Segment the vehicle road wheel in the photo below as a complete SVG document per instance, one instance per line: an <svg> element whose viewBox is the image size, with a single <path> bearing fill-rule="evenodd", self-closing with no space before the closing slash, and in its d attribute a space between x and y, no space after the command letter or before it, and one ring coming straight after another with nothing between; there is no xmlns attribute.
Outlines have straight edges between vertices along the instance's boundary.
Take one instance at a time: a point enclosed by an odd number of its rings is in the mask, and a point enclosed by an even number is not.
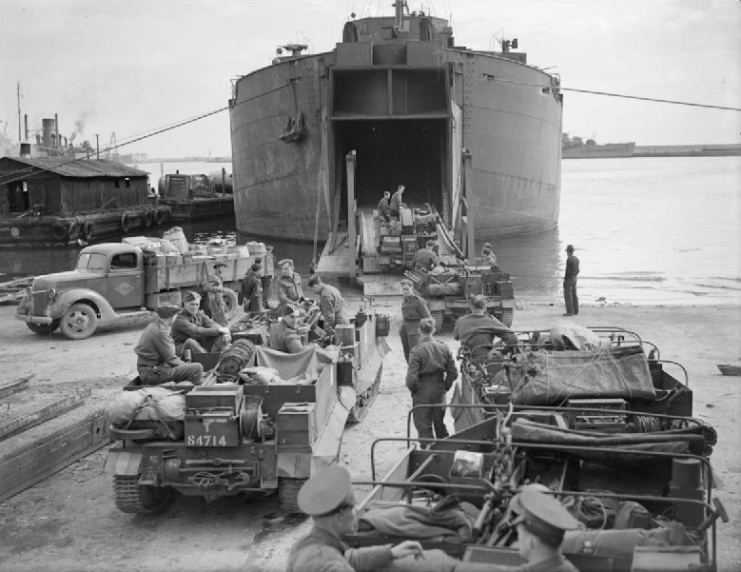
<svg viewBox="0 0 741 572"><path fill-rule="evenodd" d="M151 514L160 512L165 509L169 501L169 497L166 489L149 485L138 485L138 476L134 475L115 475L113 487L116 507L123 512L128 513Z"/></svg>
<svg viewBox="0 0 741 572"><path fill-rule="evenodd" d="M443 332L444 322L444 310L432 310L431 315L435 322L435 328L438 333Z"/></svg>
<svg viewBox="0 0 741 572"><path fill-rule="evenodd" d="M278 487L279 505L282 510L288 513L300 513L302 512L298 506L297 498L300 489L307 479L284 478L280 476L278 483Z"/></svg>
<svg viewBox="0 0 741 572"><path fill-rule="evenodd" d="M60 327L63 334L70 339L84 339L90 337L95 331L97 327L97 316L95 310L87 304L83 303L76 303L71 306L60 321Z"/></svg>
<svg viewBox="0 0 741 572"><path fill-rule="evenodd" d="M230 321L236 316L236 312L239 305L237 295L232 289L228 288L224 288L222 293L225 304L225 317Z"/></svg>
<svg viewBox="0 0 741 572"><path fill-rule="evenodd" d="M54 320L51 324L47 324L43 325L39 324L34 324L26 321L26 324L30 330L36 334L41 335L49 335L58 329L60 322L59 320Z"/></svg>

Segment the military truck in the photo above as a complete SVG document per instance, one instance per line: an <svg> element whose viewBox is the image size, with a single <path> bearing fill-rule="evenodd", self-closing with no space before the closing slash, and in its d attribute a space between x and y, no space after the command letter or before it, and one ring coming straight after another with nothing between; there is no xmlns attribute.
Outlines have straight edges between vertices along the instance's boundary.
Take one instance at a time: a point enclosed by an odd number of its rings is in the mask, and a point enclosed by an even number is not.
<svg viewBox="0 0 741 572"><path fill-rule="evenodd" d="M508 327L512 325L515 305L513 285L508 274L490 266L460 262L450 264L439 273L432 273L416 270L407 270L404 275L414 283L416 291L426 300L432 316L435 320L437 331L442 331L445 320L454 320L469 312L469 300L472 295L483 295L486 299L486 311Z"/></svg>
<svg viewBox="0 0 741 572"><path fill-rule="evenodd" d="M202 497L207 500L242 494L277 494L281 508L288 512L298 512L296 497L302 484L320 469L338 460L343 429L356 407L367 407L378 390L384 357L388 349L385 338L388 333L387 318L365 313L354 325L344 326L338 336L339 344L322 349L312 344L301 353L289 354L264 347L264 332L243 331L229 349L222 353L203 385L192 387L173 385L171 389L131 387L144 399L153 392L165 392L162 397L154 396L149 400L182 399L182 419L141 420L143 410L136 412L137 418L111 426L111 434L117 441L106 460L106 470L113 474L115 502L119 510L129 513L152 513L163 510L174 494ZM197 354L198 361L210 359L207 354Z"/></svg>
<svg viewBox="0 0 741 572"><path fill-rule="evenodd" d="M234 247L232 253L225 249L219 254L210 255L202 250L162 254L133 244L123 242L95 244L81 250L74 270L35 277L17 309L16 318L25 322L35 334L50 334L59 328L65 336L71 339L83 339L93 335L99 326L139 317L165 303L180 304L182 290L198 288L213 272L213 264L220 260L227 264L222 273L225 287L224 295L228 317L234 317L237 305L237 297L234 290L247 270L255 261L255 256L240 247ZM273 274L273 259L271 253L261 254L266 274Z"/></svg>

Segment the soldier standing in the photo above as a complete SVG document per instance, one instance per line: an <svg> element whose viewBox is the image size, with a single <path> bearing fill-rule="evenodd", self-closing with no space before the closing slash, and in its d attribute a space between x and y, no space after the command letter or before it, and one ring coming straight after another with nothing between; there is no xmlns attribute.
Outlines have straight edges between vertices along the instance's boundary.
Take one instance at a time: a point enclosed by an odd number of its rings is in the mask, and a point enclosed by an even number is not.
<svg viewBox="0 0 741 572"><path fill-rule="evenodd" d="M315 294L319 295L319 306L321 314L323 318L323 328L326 330L334 329L335 326L349 324L349 321L344 312L344 308L345 302L337 288L323 283L318 275L313 275L308 282L308 286Z"/></svg>
<svg viewBox="0 0 741 572"><path fill-rule="evenodd" d="M397 188L397 191L392 195L389 203L390 215L398 218L400 215L400 208L403 203L403 194L405 189L404 185L399 184Z"/></svg>
<svg viewBox="0 0 741 572"><path fill-rule="evenodd" d="M410 351L417 345L419 338L418 328L421 318L430 318L431 314L424 300L414 292L411 280L405 279L400 282L403 297L402 301L401 310L403 322L399 332L406 362L409 363L409 359Z"/></svg>
<svg viewBox="0 0 741 572"><path fill-rule="evenodd" d="M287 305L297 305L304 300L301 277L294 269L294 265L292 259L283 259L278 263L281 273L276 282L277 286L277 294L279 302L279 308L282 312Z"/></svg>
<svg viewBox="0 0 741 572"><path fill-rule="evenodd" d="M207 297L207 308L212 319L221 326L228 326L228 320L225 315L226 311L226 306L223 295L224 288L223 283L222 270L227 266L225 262L221 261L217 261L214 265L214 274L203 283L202 287Z"/></svg>
<svg viewBox="0 0 741 572"><path fill-rule="evenodd" d="M342 536L354 531L356 527L355 501L349 472L343 467L333 465L320 470L302 486L297 499L299 508L313 519L313 526L309 534L299 539L291 548L288 559L287 572L368 572L384 569L394 560L408 556L417 556L422 554L422 547L418 541L405 541L393 546L387 545L357 548L350 548L342 542Z"/></svg>
<svg viewBox="0 0 741 572"><path fill-rule="evenodd" d="M241 291L243 298L243 308L245 312L251 315L262 313L264 311L263 302L262 265L255 263L250 267L242 281L241 287Z"/></svg>
<svg viewBox="0 0 741 572"><path fill-rule="evenodd" d="M419 322L420 339L418 345L410 352L409 363L406 379L406 386L412 392L412 405L445 405L447 392L458 377L458 372L452 352L446 343L433 339L435 324L433 318L424 318ZM413 414L414 422L419 438L426 439L442 439L449 435L444 423L445 407L416 409ZM423 448L427 446L426 442L422 444Z"/></svg>

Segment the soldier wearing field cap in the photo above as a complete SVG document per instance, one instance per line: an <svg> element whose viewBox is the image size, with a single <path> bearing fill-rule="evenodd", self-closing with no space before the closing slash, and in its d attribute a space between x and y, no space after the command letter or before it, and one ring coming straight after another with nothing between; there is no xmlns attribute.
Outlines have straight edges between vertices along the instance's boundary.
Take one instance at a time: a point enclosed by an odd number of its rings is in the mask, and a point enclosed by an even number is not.
<svg viewBox="0 0 741 572"><path fill-rule="evenodd" d="M575 566L565 559L560 550L565 531L579 528L579 523L554 496L545 493L535 484L526 487L510 501L510 508L518 517L511 523L516 526L518 537L518 552L528 563L517 567L499 566L492 568L492 572L579 572Z"/></svg>
<svg viewBox="0 0 741 572"><path fill-rule="evenodd" d="M280 269L280 276L276 279L277 295L279 302L279 310L284 310L286 306L290 305L294 306L303 301L304 297L301 277L294 269L294 264L292 259L284 259L278 262L278 266Z"/></svg>
<svg viewBox="0 0 741 572"><path fill-rule="evenodd" d="M299 508L313 519L313 527L307 536L302 537L291 547L286 572L368 572L383 569L397 558L422 555L422 548L418 541L405 541L395 546L387 545L358 548L350 548L342 542L342 536L354 532L356 528L355 501L349 472L343 467L333 465L323 469L305 483L299 492L297 500Z"/></svg>
<svg viewBox="0 0 741 572"><path fill-rule="evenodd" d="M155 309L156 318L149 324L142 334L134 350L137 355L137 365L138 373L143 385L156 385L170 381L189 381L195 384L200 384L203 371L202 365L198 363L185 363L176 355L175 344L171 336L170 331L174 318L181 308L175 305L164 305Z"/></svg>
<svg viewBox="0 0 741 572"><path fill-rule="evenodd" d="M223 271L228 265L223 261L216 261L213 266L214 272L201 286L206 295L208 312L211 318L217 323L222 326L228 326L228 320L226 316L226 303L224 298Z"/></svg>
<svg viewBox="0 0 741 572"><path fill-rule="evenodd" d="M220 325L206 315L200 308L201 297L197 292L189 291L183 295L183 307L177 315L171 327L171 333L176 345L178 355L184 355L185 350L189 349L194 353L204 353L208 351L219 353L226 349L231 344L231 335L228 327Z"/></svg>

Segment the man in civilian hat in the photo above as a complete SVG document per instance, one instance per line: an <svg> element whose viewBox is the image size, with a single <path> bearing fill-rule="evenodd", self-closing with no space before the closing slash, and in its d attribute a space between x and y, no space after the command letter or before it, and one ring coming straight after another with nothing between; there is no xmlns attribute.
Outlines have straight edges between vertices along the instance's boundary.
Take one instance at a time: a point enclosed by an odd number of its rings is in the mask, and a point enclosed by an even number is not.
<svg viewBox="0 0 741 572"><path fill-rule="evenodd" d="M324 468L318 472L304 484L299 492L297 500L300 510L312 517L313 527L309 534L299 539L290 550L286 572L368 572L383 569L396 559L422 554L422 547L418 541L405 541L394 546L387 545L357 548L350 548L342 542L343 535L354 532L356 528L355 501L349 472L343 467L335 465Z"/></svg>
<svg viewBox="0 0 741 572"><path fill-rule="evenodd" d="M208 351L220 353L231 344L231 335L228 327L220 325L210 318L200 309L201 296L195 292L189 291L184 294L183 307L177 315L172 325L171 330L172 337L176 345L177 355L182 356L187 348L194 353L204 353Z"/></svg>
<svg viewBox="0 0 741 572"><path fill-rule="evenodd" d="M350 323L344 312L345 302L338 289L330 285L324 284L318 275L313 275L308 282L308 286L313 292L319 296L319 307L323 320L323 329L328 331L333 329L338 325L346 325Z"/></svg>
<svg viewBox="0 0 741 572"><path fill-rule="evenodd" d="M294 262L290 259L284 259L278 262L278 266L280 269L280 276L276 279L277 293L279 304L279 310L284 311L285 307L291 305L295 306L302 302L304 298L301 276L294 270Z"/></svg>
<svg viewBox="0 0 741 572"><path fill-rule="evenodd" d="M226 316L226 305L223 294L224 290L222 273L227 264L223 261L216 261L213 266L214 272L201 286L206 295L207 308L211 318L217 323L222 326L228 326L228 320Z"/></svg>
<svg viewBox="0 0 741 572"><path fill-rule="evenodd" d="M137 354L137 369L143 385L156 385L169 381L189 381L195 384L200 384L203 371L202 365L198 363L184 363L176 354L175 344L171 336L170 331L174 319L180 308L175 305L164 305L155 309L156 318L146 327L133 351Z"/></svg>
<svg viewBox="0 0 741 572"><path fill-rule="evenodd" d="M566 248L567 258L566 263L565 274L563 282L563 288L566 310L565 316L571 316L578 315L579 311L579 304L577 290L577 277L580 271L579 264L579 259L573 254L575 249L573 245L569 244Z"/></svg>
<svg viewBox="0 0 741 572"><path fill-rule="evenodd" d="M517 530L519 553L528 563L521 566L494 566L491 572L578 572L577 568L563 557L560 548L566 530L579 529L579 523L554 496L544 493L539 485L527 485L510 502L510 508L518 517L511 523Z"/></svg>

